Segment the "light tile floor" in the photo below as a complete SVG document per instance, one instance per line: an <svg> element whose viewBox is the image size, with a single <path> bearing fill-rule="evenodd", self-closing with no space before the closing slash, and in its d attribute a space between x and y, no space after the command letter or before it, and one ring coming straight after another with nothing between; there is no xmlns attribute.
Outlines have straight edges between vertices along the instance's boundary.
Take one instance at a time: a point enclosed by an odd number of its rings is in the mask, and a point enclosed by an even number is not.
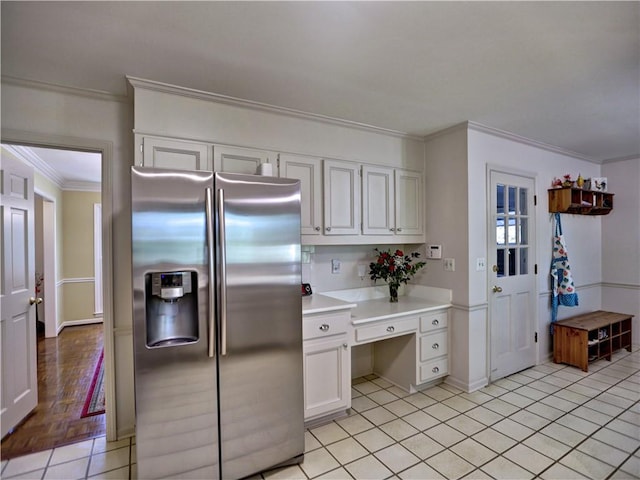
<svg viewBox="0 0 640 480"><path fill-rule="evenodd" d="M352 391L352 415L306 431L305 463L264 473L254 479L439 479L443 478L506 479L621 479L640 478L640 350L635 346L632 354L624 351L615 354L611 362L603 360L590 364L588 374L574 367L546 363L507 377L473 393L466 393L445 384L411 395L373 375L354 380ZM135 439L108 443L101 437L95 439L1 462L2 479L136 479Z"/></svg>

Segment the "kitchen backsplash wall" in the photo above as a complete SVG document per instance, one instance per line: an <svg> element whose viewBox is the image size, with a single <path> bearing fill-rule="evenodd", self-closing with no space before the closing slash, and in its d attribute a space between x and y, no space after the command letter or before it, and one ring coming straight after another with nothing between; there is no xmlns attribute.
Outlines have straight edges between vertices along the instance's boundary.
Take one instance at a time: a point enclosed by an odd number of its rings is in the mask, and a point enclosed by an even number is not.
<svg viewBox="0 0 640 480"><path fill-rule="evenodd" d="M310 283L314 292L319 292L373 286L374 284L369 275L369 265L374 259L376 247L382 250L391 249L401 249L406 252L419 251L422 259L425 253L424 244L419 245L356 245L303 247L302 279L304 283ZM339 273L332 273L332 264L334 260L340 262ZM304 263L305 249L312 249L313 253L308 253L310 263ZM358 265L364 265L365 276L361 278L358 274ZM420 283L420 273L415 278L415 283ZM430 267L428 262L426 268Z"/></svg>

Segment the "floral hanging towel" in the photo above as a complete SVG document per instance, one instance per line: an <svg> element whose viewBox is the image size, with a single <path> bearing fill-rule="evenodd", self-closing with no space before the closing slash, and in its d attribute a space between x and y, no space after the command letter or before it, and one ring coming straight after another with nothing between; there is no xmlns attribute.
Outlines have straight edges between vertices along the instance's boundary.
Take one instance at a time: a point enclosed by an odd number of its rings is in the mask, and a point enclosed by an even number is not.
<svg viewBox="0 0 640 480"><path fill-rule="evenodd" d="M575 290L574 282L571 274L565 241L562 232L561 222L559 213L555 213L555 235L553 241L553 249L551 266L552 292L552 316L551 323L557 321L557 311L559 305L570 306L578 306L578 296ZM553 328L551 324L551 334L553 332Z"/></svg>

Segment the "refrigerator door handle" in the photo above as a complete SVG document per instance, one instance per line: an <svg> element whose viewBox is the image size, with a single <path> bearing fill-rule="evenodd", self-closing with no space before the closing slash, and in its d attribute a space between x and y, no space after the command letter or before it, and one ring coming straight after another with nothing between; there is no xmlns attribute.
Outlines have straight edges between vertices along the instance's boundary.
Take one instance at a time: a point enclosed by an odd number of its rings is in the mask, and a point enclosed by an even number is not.
<svg viewBox="0 0 640 480"><path fill-rule="evenodd" d="M208 304L208 356L213 358L215 354L215 337L214 330L215 308L215 283L214 268L215 264L213 226L213 194L211 188L206 188L206 201L205 205L206 225L207 244L209 287L208 288L209 299Z"/></svg>
<svg viewBox="0 0 640 480"><path fill-rule="evenodd" d="M224 189L218 189L218 229L219 257L220 261L219 265L220 281L220 335L220 355L224 357L227 353L227 317L226 264L226 243L225 222Z"/></svg>

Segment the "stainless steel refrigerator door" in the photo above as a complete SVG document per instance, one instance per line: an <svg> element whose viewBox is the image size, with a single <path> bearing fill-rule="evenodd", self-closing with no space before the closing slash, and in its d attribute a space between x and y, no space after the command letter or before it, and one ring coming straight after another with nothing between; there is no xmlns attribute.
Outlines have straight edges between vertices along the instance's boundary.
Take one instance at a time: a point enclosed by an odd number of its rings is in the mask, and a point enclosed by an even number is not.
<svg viewBox="0 0 640 480"><path fill-rule="evenodd" d="M219 478L218 414L216 360L208 355L210 321L215 307L210 305L208 255L205 208L205 190L213 187L212 172L175 171L132 167L132 244L136 420L136 442L138 478ZM188 271L198 282L189 286L197 300L197 341L180 345L170 342L161 343L156 349L148 345L146 321L149 283L145 287L145 275L149 279L151 272ZM178 308L179 304L167 304L167 307Z"/></svg>
<svg viewBox="0 0 640 480"><path fill-rule="evenodd" d="M300 194L298 182L286 179L215 173L219 233L216 253L218 257L219 363L221 446L222 477L226 479L245 477L302 454L304 449L302 330L300 246Z"/></svg>

